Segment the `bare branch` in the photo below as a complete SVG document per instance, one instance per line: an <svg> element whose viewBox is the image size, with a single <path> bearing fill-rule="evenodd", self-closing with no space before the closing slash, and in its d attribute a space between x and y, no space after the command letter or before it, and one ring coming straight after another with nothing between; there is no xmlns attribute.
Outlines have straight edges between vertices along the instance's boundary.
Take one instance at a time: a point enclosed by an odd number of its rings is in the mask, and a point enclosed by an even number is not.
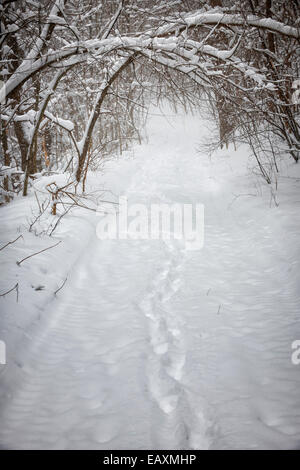
<svg viewBox="0 0 300 470"><path fill-rule="evenodd" d="M61 241L60 241L55 244L51 246L39 251L28 256L19 261L16 262L18 266L20 266L22 262L23 262L28 259L39 254L48 250L55 247L61 243Z"/></svg>
<svg viewBox="0 0 300 470"><path fill-rule="evenodd" d="M18 286L19 286L17 282L16 285L4 293L2 294L0 294L0 297L3 297L8 294L14 290L16 290L16 300L18 303L19 295Z"/></svg>
<svg viewBox="0 0 300 470"><path fill-rule="evenodd" d="M0 248L0 252L1 251L9 245L15 243L18 239L23 238L23 235L19 235L16 239L7 243L7 244Z"/></svg>

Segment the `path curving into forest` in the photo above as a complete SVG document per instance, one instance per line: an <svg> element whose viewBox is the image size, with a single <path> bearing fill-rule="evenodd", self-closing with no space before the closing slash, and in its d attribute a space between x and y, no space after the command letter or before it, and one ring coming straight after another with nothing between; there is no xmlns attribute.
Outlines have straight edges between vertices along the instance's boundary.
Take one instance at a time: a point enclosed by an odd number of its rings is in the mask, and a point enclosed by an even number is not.
<svg viewBox="0 0 300 470"><path fill-rule="evenodd" d="M195 144L200 134L207 132L199 118L176 116L170 124L162 118L153 118L149 127L149 143L136 149L135 170L123 192L131 203L202 203L205 207L205 242L202 250L189 251L181 240L98 240L95 232L70 273L64 292L41 313L41 320L32 331L32 341L25 355L22 375L15 392L0 409L0 443L3 448L84 449L157 449L258 448L296 448L300 446L299 369L290 362L291 344L300 331L298 275L292 264L300 250L296 227L299 216L295 206L270 209L261 195L239 197L234 195L253 192L252 182L246 174L244 154L225 149L213 163L196 153ZM124 182L127 177L121 162L116 179Z"/></svg>

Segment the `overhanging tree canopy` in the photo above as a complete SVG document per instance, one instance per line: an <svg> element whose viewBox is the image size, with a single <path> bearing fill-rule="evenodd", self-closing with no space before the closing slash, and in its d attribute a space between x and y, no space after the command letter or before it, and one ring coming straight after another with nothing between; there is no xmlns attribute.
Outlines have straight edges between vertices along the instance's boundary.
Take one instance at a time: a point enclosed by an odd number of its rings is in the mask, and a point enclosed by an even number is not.
<svg viewBox="0 0 300 470"><path fill-rule="evenodd" d="M258 160L257 149L261 142L260 136L261 126L265 126L268 132L281 139L296 162L299 157L300 141L297 103L293 102L293 83L298 77L299 29L296 20L299 10L298 3L273 0L257 1L171 1L165 2L136 0L105 2L94 0L76 1L56 0L37 3L30 1L2 3L1 42L4 85L1 94L2 147L5 167L11 166L13 138L17 139L21 158L17 160L25 173L23 193L27 194L29 177L38 170L37 157L41 127L46 126L45 120L65 130L77 155L76 178L79 182L83 176L94 131L103 107L108 105L108 117L114 106L113 99L127 105L119 104L119 115L124 107L124 116L128 115L130 99L138 108L138 98L145 84L133 79L145 69L148 74L148 82L156 83L149 71L165 76L168 69L188 80L205 94L219 117L221 141L228 142L236 132L248 140ZM58 103L54 101L57 93L70 109L69 114L74 114L74 103L69 95L71 85L69 79L78 70L87 89L92 78L94 88L91 93L92 97L81 121L80 130L77 122L80 112L67 121L57 114ZM6 177L3 188L9 195L9 181ZM115 87L122 87L121 98ZM125 73L127 81L120 82ZM225 113L227 117L227 123L222 119Z"/></svg>

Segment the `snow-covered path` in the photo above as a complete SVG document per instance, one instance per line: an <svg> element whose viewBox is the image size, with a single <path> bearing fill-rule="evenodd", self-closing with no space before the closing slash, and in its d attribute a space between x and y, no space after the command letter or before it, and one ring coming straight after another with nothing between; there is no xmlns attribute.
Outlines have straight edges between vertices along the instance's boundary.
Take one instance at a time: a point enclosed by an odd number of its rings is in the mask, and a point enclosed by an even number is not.
<svg viewBox="0 0 300 470"><path fill-rule="evenodd" d="M261 195L247 196L253 189L237 154L230 150L221 152L219 161L212 163L198 155L194 148L198 133L203 133L197 120L177 117L171 127L163 120L155 120L150 129L150 143L137 150L137 158L131 165L135 171L129 174L125 164L114 176L117 188L119 181L129 202L146 204L158 202L201 203L205 204L205 244L202 250L188 252L180 241L142 240L99 240L95 233L73 268L62 294L46 308L31 334L31 345L24 354L22 373L16 384L16 391L1 409L0 443L3 448L167 449L246 448L300 448L300 368L291 363L291 343L300 337L300 324L298 208L284 200L282 206L270 209Z"/></svg>

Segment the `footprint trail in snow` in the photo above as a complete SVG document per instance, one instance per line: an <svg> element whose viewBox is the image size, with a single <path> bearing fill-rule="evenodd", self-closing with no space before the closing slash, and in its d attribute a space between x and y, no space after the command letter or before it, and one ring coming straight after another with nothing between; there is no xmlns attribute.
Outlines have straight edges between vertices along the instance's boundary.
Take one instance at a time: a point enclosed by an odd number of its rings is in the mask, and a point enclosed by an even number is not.
<svg viewBox="0 0 300 470"><path fill-rule="evenodd" d="M2 448L37 449L156 449L259 448L300 448L300 373L290 360L290 345L300 334L299 309L299 267L293 263L299 258L299 238L296 232L300 212L292 204L274 213L259 197L235 199L234 194L252 192L242 186L250 183L243 166L245 159L230 149L211 162L196 152L195 144L206 131L198 118L176 116L170 125L162 118L153 119L149 129L149 143L137 148L135 159L128 163L120 161L105 176L108 187L128 197L128 203L203 203L205 207L205 243L202 250L188 251L181 240L99 240L96 235L96 221L94 235L73 267L63 291L49 304L32 329L30 339L18 354L22 358L15 373L9 366L0 377L8 391L0 400L0 444Z"/></svg>

